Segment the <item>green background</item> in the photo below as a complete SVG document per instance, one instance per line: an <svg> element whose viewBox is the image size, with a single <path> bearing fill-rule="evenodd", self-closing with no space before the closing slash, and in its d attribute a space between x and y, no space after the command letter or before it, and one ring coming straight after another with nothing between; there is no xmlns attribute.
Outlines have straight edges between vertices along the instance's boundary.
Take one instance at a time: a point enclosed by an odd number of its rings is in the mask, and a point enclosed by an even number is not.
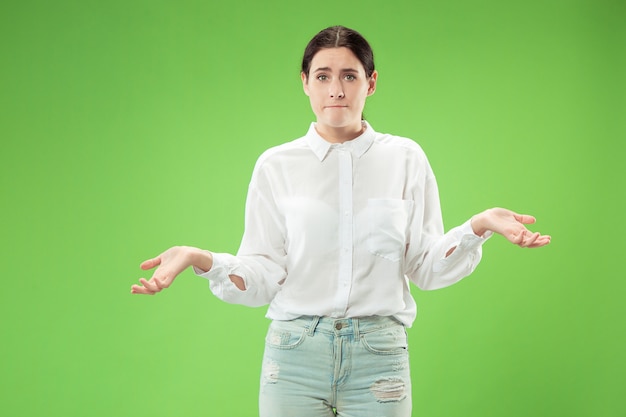
<svg viewBox="0 0 626 417"><path fill-rule="evenodd" d="M626 102L626 4L619 0L523 1L360 1L356 2L83 1L2 2L0 9L0 115L2 203L0 414L8 416L256 416L259 371L266 328L265 309L228 305L212 296L205 281L186 271L169 290L154 297L130 296L129 288L142 274L137 265L173 245L192 245L219 251L236 251L241 236L246 188L255 160L264 149L303 135L313 117L299 78L299 61L307 40L324 27L341 23L361 31L374 47L380 78L376 94L370 98L364 112L376 130L415 138L426 151L438 178L447 229L488 207L502 206L537 216L536 230L553 235L553 244L538 250L519 249L497 235L485 245L483 262L472 276L452 287L435 292L414 291L421 312L410 333L415 416L443 417L534 416L626 416L626 278L622 261L624 250Z"/></svg>

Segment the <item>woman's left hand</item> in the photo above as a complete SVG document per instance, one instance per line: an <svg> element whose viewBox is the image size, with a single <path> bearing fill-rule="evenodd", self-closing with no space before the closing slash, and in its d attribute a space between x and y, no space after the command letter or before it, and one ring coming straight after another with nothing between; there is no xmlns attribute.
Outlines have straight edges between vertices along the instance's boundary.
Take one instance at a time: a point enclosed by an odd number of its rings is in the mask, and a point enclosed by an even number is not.
<svg viewBox="0 0 626 417"><path fill-rule="evenodd" d="M550 243L551 236L542 234L538 232L532 232L527 229L525 225L535 223L536 219L532 215L519 214L507 209L501 208L491 208L473 217L471 221L472 228L477 235L482 236L488 231L500 234L513 243L521 247L534 248L544 246Z"/></svg>

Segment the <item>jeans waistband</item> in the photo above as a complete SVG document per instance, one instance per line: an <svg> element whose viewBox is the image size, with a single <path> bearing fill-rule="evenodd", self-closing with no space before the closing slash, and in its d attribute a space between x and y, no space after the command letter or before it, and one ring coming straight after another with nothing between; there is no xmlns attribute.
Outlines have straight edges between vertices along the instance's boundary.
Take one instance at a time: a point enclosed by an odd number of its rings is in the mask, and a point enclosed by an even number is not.
<svg viewBox="0 0 626 417"><path fill-rule="evenodd" d="M313 336L315 332L329 333L339 335L354 335L357 339L360 335L390 327L397 326L403 326L403 324L393 317L377 316L350 318L335 318L315 316L302 316L292 320L290 320L291 324L301 327L307 330L308 335Z"/></svg>

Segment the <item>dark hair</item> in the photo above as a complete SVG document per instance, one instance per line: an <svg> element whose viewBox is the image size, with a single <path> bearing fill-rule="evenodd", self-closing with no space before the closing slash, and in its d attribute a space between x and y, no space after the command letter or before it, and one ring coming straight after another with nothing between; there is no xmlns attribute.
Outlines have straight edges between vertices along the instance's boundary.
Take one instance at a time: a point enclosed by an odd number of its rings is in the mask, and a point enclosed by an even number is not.
<svg viewBox="0 0 626 417"><path fill-rule="evenodd" d="M345 47L351 50L363 65L367 77L371 77L375 69L373 52L371 47L367 41L361 34L354 30L341 26L333 26L323 30L313 37L306 47L302 62L302 71L308 79L312 59L319 50L326 48L332 48Z"/></svg>

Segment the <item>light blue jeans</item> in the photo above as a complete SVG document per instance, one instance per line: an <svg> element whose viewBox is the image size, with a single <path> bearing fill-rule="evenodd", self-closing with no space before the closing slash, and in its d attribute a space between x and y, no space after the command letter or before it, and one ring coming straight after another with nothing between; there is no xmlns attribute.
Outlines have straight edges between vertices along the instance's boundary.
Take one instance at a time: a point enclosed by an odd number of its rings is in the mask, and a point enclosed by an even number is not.
<svg viewBox="0 0 626 417"><path fill-rule="evenodd" d="M411 417L411 388L406 328L392 317L377 317L342 319L308 316L289 321L272 321L267 336L262 370L259 403L260 401L260 417Z"/></svg>

